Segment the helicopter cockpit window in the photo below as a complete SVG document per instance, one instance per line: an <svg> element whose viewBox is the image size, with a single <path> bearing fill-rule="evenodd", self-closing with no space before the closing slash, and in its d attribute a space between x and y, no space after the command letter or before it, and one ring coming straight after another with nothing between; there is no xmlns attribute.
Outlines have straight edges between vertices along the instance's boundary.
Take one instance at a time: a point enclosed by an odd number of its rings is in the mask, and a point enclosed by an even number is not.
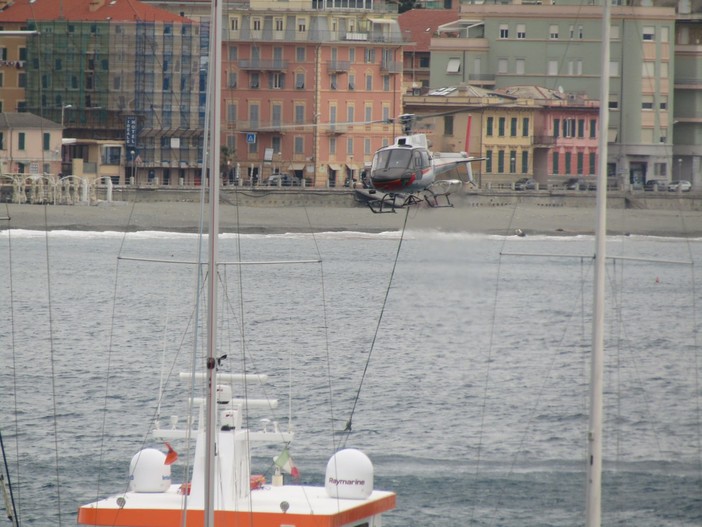
<svg viewBox="0 0 702 527"><path fill-rule="evenodd" d="M390 156L389 156L387 168L394 168L405 167L409 166L411 157L411 151L407 150L390 150Z"/></svg>
<svg viewBox="0 0 702 527"><path fill-rule="evenodd" d="M414 151L412 157L412 165L414 168L418 168L418 169L423 167L421 155L419 151Z"/></svg>

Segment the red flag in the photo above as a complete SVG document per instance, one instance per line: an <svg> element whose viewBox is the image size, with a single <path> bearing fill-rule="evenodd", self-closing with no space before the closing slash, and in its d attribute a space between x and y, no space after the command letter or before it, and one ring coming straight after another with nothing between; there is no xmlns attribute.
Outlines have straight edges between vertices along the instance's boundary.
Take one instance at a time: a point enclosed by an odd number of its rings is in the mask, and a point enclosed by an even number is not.
<svg viewBox="0 0 702 527"><path fill-rule="evenodd" d="M169 443L165 442L165 444L168 449L164 463L166 465L170 465L174 463L178 458L178 456L177 452L173 449Z"/></svg>

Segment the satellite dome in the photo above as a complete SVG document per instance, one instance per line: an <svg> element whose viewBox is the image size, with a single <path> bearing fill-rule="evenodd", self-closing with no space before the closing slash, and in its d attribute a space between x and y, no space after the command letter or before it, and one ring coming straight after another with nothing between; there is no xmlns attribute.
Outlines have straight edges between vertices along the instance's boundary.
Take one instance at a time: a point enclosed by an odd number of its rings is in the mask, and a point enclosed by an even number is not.
<svg viewBox="0 0 702 527"><path fill-rule="evenodd" d="M348 499L367 499L373 491L373 466L369 458L361 451L354 449L344 449L333 455L327 464L325 482L325 488L328 495L333 498Z"/></svg>
<svg viewBox="0 0 702 527"><path fill-rule="evenodd" d="M171 466L165 464L166 455L158 449L148 448L140 451L134 455L130 463L130 490L140 493L157 493L164 492L169 489L171 482Z"/></svg>

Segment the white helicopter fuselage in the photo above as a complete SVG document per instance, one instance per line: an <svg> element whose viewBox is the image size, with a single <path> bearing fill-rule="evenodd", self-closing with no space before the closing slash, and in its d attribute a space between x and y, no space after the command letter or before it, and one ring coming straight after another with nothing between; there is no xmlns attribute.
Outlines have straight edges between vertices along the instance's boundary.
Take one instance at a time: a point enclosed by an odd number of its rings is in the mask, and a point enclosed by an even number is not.
<svg viewBox="0 0 702 527"><path fill-rule="evenodd" d="M370 185L375 189L390 193L412 193L431 189L436 186L444 194L462 187L466 183L473 182L470 163L475 160L464 153L431 153L428 148L427 140L425 134L415 134L398 137L393 145L379 149L374 156L370 172Z"/></svg>

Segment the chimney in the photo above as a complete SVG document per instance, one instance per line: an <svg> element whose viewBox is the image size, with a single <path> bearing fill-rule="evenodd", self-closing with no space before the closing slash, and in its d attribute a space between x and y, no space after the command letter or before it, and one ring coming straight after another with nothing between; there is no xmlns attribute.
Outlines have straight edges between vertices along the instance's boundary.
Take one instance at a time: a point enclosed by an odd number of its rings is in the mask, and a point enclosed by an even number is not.
<svg viewBox="0 0 702 527"><path fill-rule="evenodd" d="M90 0L89 6L89 10L90 12L94 12L104 6L105 2L105 0Z"/></svg>

